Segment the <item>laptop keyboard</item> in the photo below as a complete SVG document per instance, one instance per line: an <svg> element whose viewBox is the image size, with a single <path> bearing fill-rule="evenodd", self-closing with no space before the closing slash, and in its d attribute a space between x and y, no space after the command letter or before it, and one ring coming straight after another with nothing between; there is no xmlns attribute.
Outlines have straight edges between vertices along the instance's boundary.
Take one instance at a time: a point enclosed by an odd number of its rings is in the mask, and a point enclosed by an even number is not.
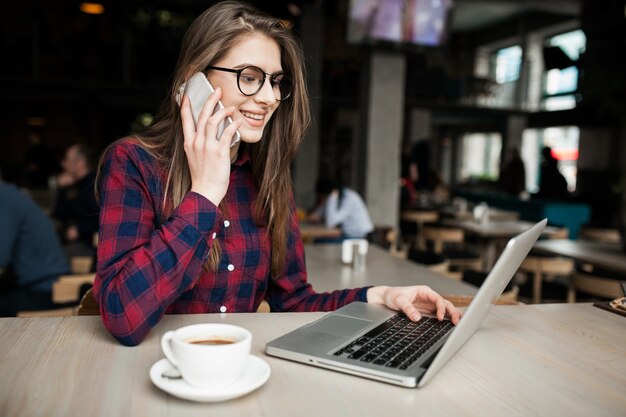
<svg viewBox="0 0 626 417"><path fill-rule="evenodd" d="M404 370L416 361L440 339L448 333L454 325L448 320L440 321L432 317L423 317L417 322L413 322L402 313L398 313L369 332L333 353L336 356L340 356L359 361Z"/></svg>

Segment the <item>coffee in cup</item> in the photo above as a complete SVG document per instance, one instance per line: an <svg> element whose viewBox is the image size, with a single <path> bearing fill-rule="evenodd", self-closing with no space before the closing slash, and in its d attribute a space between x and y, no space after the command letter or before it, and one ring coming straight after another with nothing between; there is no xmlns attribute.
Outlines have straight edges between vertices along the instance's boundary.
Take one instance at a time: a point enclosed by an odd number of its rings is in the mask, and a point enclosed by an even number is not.
<svg viewBox="0 0 626 417"><path fill-rule="evenodd" d="M206 339L194 339L192 338L187 340L184 342L199 345L220 345L236 343L237 341L235 340L222 338Z"/></svg>
<svg viewBox="0 0 626 417"><path fill-rule="evenodd" d="M215 323L207 323L188 326L167 332L162 336L161 345L166 357L178 370L185 381L191 385L203 388L212 388L225 386L234 382L243 372L250 350L252 336L249 331L241 327L232 325Z"/></svg>

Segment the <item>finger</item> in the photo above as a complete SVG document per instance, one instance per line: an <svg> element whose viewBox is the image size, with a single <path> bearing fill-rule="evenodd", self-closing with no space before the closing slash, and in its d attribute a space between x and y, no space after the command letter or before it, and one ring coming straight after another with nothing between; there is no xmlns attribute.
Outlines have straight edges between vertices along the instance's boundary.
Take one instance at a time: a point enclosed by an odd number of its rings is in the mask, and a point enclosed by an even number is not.
<svg viewBox="0 0 626 417"><path fill-rule="evenodd" d="M235 120L229 125L224 129L222 136L219 141L224 147L230 148L233 139L237 130L241 126L242 120Z"/></svg>
<svg viewBox="0 0 626 417"><path fill-rule="evenodd" d="M437 296L435 303L436 311L436 315L437 319L441 321L444 317L446 312L446 304L444 298L440 296Z"/></svg>
<svg viewBox="0 0 626 417"><path fill-rule="evenodd" d="M427 286L418 286L415 291L413 295L413 303L418 303L423 306L424 311L428 312L433 314L437 312L437 301L442 297L436 292Z"/></svg>
<svg viewBox="0 0 626 417"><path fill-rule="evenodd" d="M182 125L184 137L184 143L185 147L190 147L194 139L196 134L195 125L191 112L191 107L189 97L184 94L183 99L181 106L181 115Z"/></svg>
<svg viewBox="0 0 626 417"><path fill-rule="evenodd" d="M227 117L231 116L235 113L235 108L231 106L231 107L224 108L219 110L210 117L207 122L205 127L205 131L206 137L214 140L219 142L222 136L218 137L219 129L223 122L224 124ZM231 141L226 141L229 143ZM223 131L222 134L223 137Z"/></svg>
<svg viewBox="0 0 626 417"><path fill-rule="evenodd" d="M446 306L447 315L449 316L452 322L452 323L456 325L459 321L461 317L462 313L454 306L452 302L445 300Z"/></svg>
<svg viewBox="0 0 626 417"><path fill-rule="evenodd" d="M407 295L402 293L396 297L395 302L397 308L403 312L407 317L413 321L420 321L421 315L417 308L413 304Z"/></svg>
<svg viewBox="0 0 626 417"><path fill-rule="evenodd" d="M213 94L210 94L207 100L203 106L198 117L198 130L207 123L207 121L213 114L217 110L221 110L215 107L219 107L217 103L218 103L222 96L222 91L219 87L214 90Z"/></svg>

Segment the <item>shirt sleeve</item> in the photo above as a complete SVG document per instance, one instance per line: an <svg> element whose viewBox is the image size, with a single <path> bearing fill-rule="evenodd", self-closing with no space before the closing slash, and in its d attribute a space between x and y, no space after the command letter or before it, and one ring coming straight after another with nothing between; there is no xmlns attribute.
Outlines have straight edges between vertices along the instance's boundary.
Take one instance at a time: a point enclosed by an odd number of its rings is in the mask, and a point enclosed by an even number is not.
<svg viewBox="0 0 626 417"><path fill-rule="evenodd" d="M332 311L354 301L367 301L366 293L369 287L339 290L323 293L316 293L307 279L304 251L304 246L301 239L299 225L295 210L295 205L292 195L292 200L286 252L285 269L283 274L276 279L270 278L266 298L273 311Z"/></svg>
<svg viewBox="0 0 626 417"><path fill-rule="evenodd" d="M157 207L161 202L148 187L156 181L156 175L150 176L145 166L153 162L133 147L117 144L109 150L103 166L100 195L101 207L97 273L94 285L94 294L100 305L101 317L105 326L113 336L126 345L137 345L160 320L168 307L184 293L192 288L202 271L202 265L207 258L212 242L212 235L217 229L221 214L218 208L201 195L189 192L167 220L158 226Z"/></svg>

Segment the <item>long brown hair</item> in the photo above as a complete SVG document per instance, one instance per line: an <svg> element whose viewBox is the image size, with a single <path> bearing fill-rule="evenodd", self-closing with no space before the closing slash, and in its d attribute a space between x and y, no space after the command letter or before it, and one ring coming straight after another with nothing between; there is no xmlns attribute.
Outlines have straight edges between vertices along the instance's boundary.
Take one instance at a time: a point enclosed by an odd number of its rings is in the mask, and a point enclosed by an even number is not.
<svg viewBox="0 0 626 417"><path fill-rule="evenodd" d="M240 150L249 152L252 165L252 174L259 191L254 207L255 222L259 225L266 225L271 241L271 277L276 277L283 271L290 217L291 176L290 165L310 122L308 95L305 80L302 48L287 24L263 13L246 3L235 1L223 1L212 6L194 20L184 36L180 53L169 92L152 124L137 136L141 144L167 172L163 204L163 218L167 218L191 188L191 178L183 146L184 140L179 107L176 101L176 93L183 82L209 65L220 60L234 46L247 36L262 34L276 41L280 48L282 69L292 75L294 83L292 97L280 103L265 129L261 140L254 144L242 144ZM206 265L208 270L216 270L220 254L219 245L214 245Z"/></svg>

